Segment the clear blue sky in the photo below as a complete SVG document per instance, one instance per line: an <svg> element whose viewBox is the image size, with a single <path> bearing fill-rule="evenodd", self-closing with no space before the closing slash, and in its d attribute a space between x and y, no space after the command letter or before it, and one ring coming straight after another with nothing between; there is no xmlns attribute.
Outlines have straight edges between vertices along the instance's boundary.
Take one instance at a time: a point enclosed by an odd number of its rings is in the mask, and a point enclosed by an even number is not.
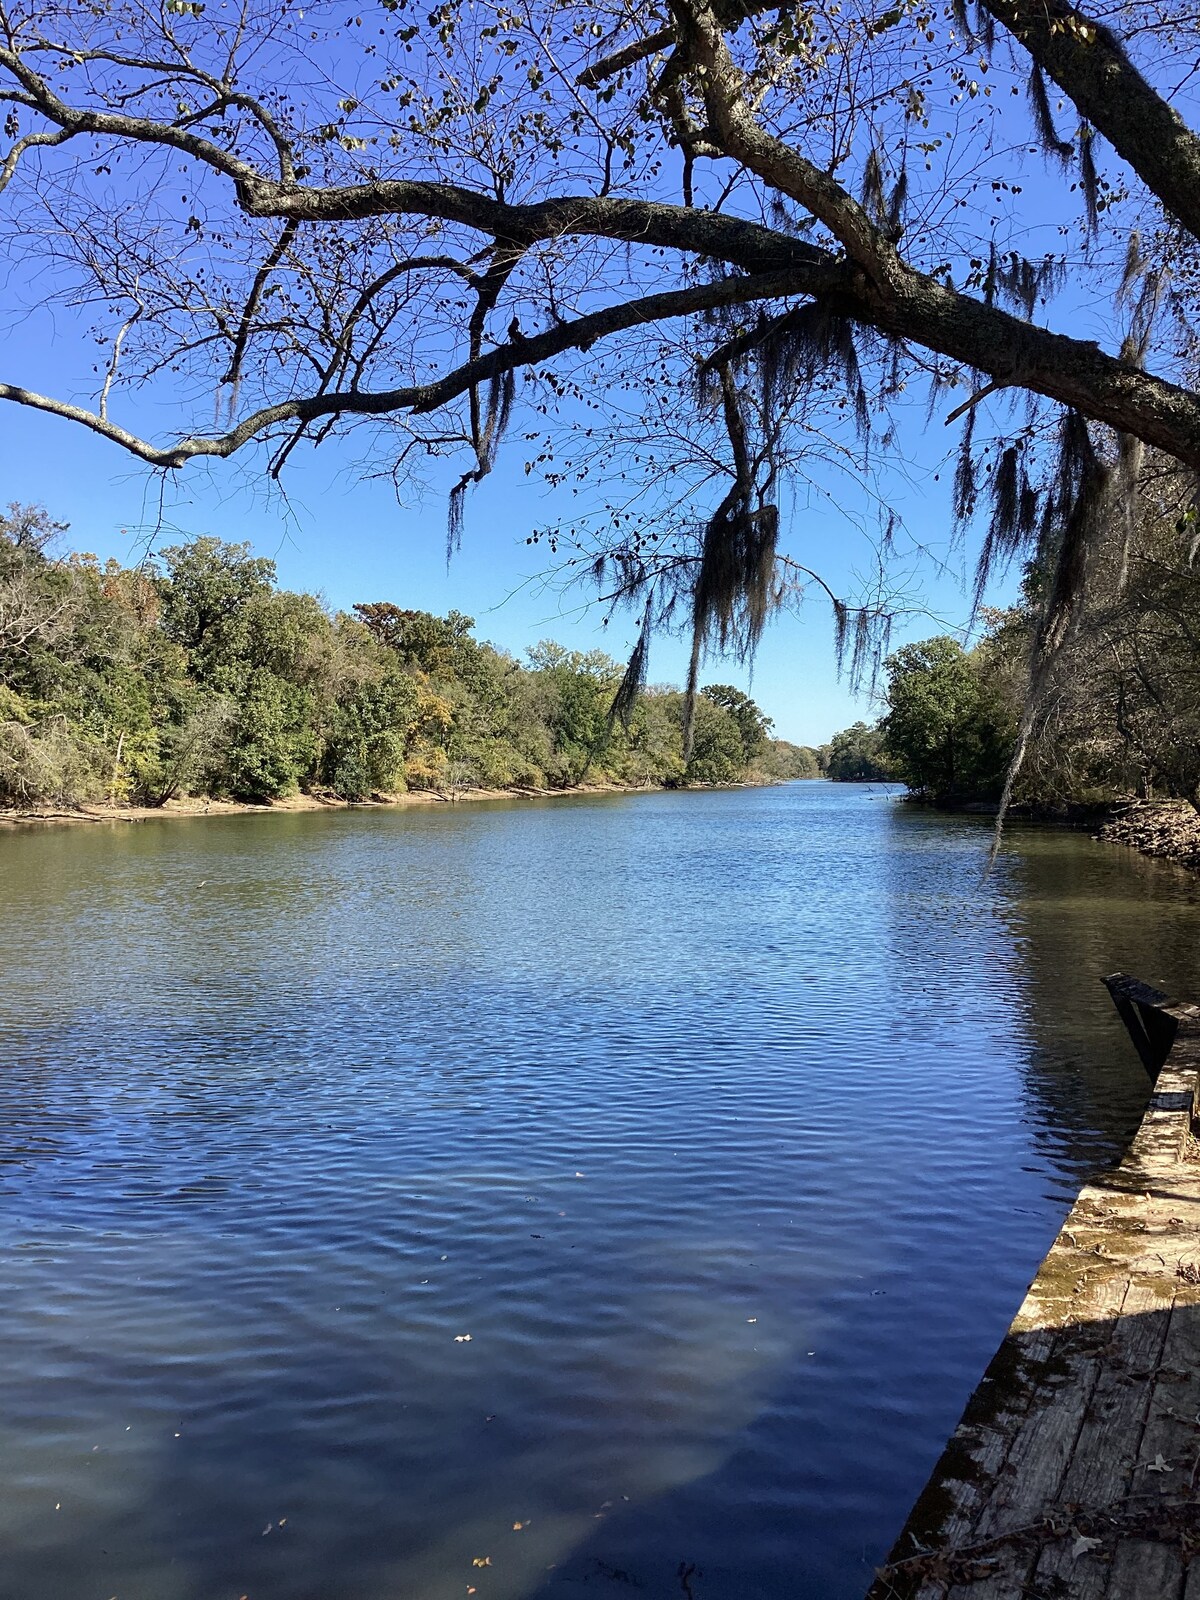
<svg viewBox="0 0 1200 1600"><path fill-rule="evenodd" d="M337 609L380 598L442 614L453 607L475 616L478 635L517 654L546 636L576 648L603 647L621 659L633 643L634 621L623 615L605 628L601 609L581 589L565 595L547 580L546 548L526 546L526 535L557 515L544 487L523 473L520 443L502 449L496 470L468 499L463 546L447 572L445 557L446 491L462 467L456 462L421 496L400 505L389 482L363 481L361 463L367 435L293 455L283 495L266 487L254 455L188 467L165 482L119 449L71 424L10 405L0 410L0 501L38 502L71 526L70 546L130 562L144 553L147 536L161 523L158 545L204 534L251 542L257 553L275 558L281 585L320 593ZM908 534L930 555L901 561L900 585L915 607L895 628L892 646L963 626L968 615L972 547L951 551L947 460L959 436L936 416L926 424L923 399L914 396L899 428L898 468L885 479ZM702 681L729 681L749 688L785 738L815 745L859 718L873 719L880 708L837 677L829 607L814 594L799 616L783 614L771 625L753 667L710 659ZM68 312L13 309L32 285L0 285L0 304L10 307L4 331L3 377L45 393L94 405L96 347ZM793 525L782 542L815 568L835 591L853 597L873 568L872 539L859 528L876 526L878 507L866 490L839 479L840 509L818 495L784 510ZM168 438L181 422L160 390L153 401L114 396L114 416L151 438ZM686 645L665 637L652 650L650 680L680 683L686 672ZM1013 573L989 592L989 603L1005 604L1016 593ZM1081 313L1079 333L1099 315Z"/></svg>
<svg viewBox="0 0 1200 1600"><path fill-rule="evenodd" d="M363 443L331 444L312 455L295 457L284 496L266 489L251 460L192 466L165 483L119 450L65 422L6 406L0 436L0 498L39 503L71 525L70 546L125 560L136 559L161 517L160 545L203 533L252 543L257 553L275 558L283 586L320 592L336 608L378 598L441 613L455 607L476 617L478 634L518 654L544 636L578 648L601 646L620 658L632 646L632 619L619 616L609 628L583 590L564 595L548 582L545 548L525 546L526 535L555 514L543 487L523 476L519 446L510 452L468 502L464 543L447 572L444 553L446 476L421 498L399 505L389 483L363 481L357 466ZM799 617L783 614L770 628L751 673L736 662L710 661L704 678L748 685L784 737L812 744L876 709L837 678L829 609L814 596ZM5 377L57 395L94 395L88 343L60 314L54 318L33 316L11 329L5 345ZM820 503L794 508L803 551L836 590L855 588L853 574L871 571L871 544L851 523L866 506L866 495L841 513ZM945 551L948 526L945 473L932 481L941 454L954 440L936 424L899 507L915 537ZM934 617L915 615L900 623L895 643L939 631L938 618L961 624L968 610L964 588L929 561L916 569L916 580ZM681 682L687 665L683 641L657 640L650 665L653 682ZM138 421L165 438L174 420L166 410Z"/></svg>
<svg viewBox="0 0 1200 1600"><path fill-rule="evenodd" d="M464 542L448 573L444 557L446 491L463 464L445 472L424 497L398 504L389 483L364 481L357 467L367 435L293 456L284 497L265 488L254 456L186 468L167 483L138 467L132 457L65 422L6 405L0 408L0 499L40 503L71 526L72 547L131 561L144 552L146 535L161 521L160 544L202 534L251 542L257 553L275 557L281 584L321 593L335 608L380 599L442 613L454 607L475 616L478 634L519 655L541 637L579 648L603 647L621 658L632 644L633 619L619 616L608 629L580 590L566 598L545 581L546 549L525 545L527 534L557 516L541 485L523 475L520 445L502 449L497 469L468 499ZM926 424L922 397L914 396L899 429L898 457L907 462L885 481L910 538L930 551L927 559L903 563L902 586L916 606L895 628L892 646L963 626L968 615L972 547L951 551L947 461L959 434L941 423L948 405ZM749 687L784 737L812 744L879 708L837 678L829 607L813 596L801 616L783 615L771 626L752 669L710 659L704 681L730 681ZM99 386L95 363L105 358L70 311L37 311L37 276L0 284L4 380L93 406ZM841 510L819 498L794 506L783 542L840 593L852 599L873 567L871 541L857 525L875 526L878 509L865 489L843 482ZM1045 249L1069 248L1060 181L1048 181L1041 160L1008 151L1006 171L1023 179L1020 246L1035 258ZM1080 336L1112 345L1111 308L1070 289L1047 320ZM114 395L114 417L150 438L168 439L180 422L160 387L151 399ZM681 682L687 649L679 639L660 639L651 654L651 680ZM990 401L980 412L980 434L1007 426ZM1004 605L1016 591L1012 573L986 597Z"/></svg>

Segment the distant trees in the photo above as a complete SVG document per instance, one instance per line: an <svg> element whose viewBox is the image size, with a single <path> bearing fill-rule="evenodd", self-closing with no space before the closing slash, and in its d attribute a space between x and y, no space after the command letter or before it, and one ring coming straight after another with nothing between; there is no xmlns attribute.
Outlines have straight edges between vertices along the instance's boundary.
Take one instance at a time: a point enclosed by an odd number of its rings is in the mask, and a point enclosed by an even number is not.
<svg viewBox="0 0 1200 1600"><path fill-rule="evenodd" d="M817 779L823 776L822 754L819 750L782 740L771 740L760 762L761 768L765 775L776 781L785 781Z"/></svg>
<svg viewBox="0 0 1200 1600"><path fill-rule="evenodd" d="M862 721L835 735L828 748L827 777L841 781L901 780L913 791L942 804L999 798L1014 744L1021 688L991 641L968 654L952 637L938 637L903 647L887 660L886 715L873 727Z"/></svg>
<svg viewBox="0 0 1200 1600"><path fill-rule="evenodd" d="M709 685L701 691L704 698L715 706L728 712L736 724L740 739L743 765L750 765L762 755L768 744L772 720L764 715L754 701L742 691L731 685Z"/></svg>
<svg viewBox="0 0 1200 1600"><path fill-rule="evenodd" d="M887 661L887 713L879 727L883 749L893 771L912 790L942 802L993 798L999 796L1014 744L1016 728L1014 709L999 691L984 659L972 659L953 638L939 637L901 648Z"/></svg>
<svg viewBox="0 0 1200 1600"><path fill-rule="evenodd" d="M871 734L895 773L912 789L940 803L999 799L1017 739L1022 708L1030 703L1031 663L1037 661L1040 680L1016 799L1028 801L1100 803L1131 796L1187 799L1200 810L1200 525L1192 486L1172 465L1153 457L1142 471L1137 515L1110 521L1102 548L1089 561L1086 606L1051 662L1038 652L1039 618L1055 578L1051 564L1034 562L1026 566L1022 602L1006 611L982 612L986 631L971 651L945 636L903 647L887 663L887 712L873 731L860 724L832 741L830 776L846 771L843 750L860 751Z"/></svg>
<svg viewBox="0 0 1200 1600"><path fill-rule="evenodd" d="M622 668L603 651L577 652L546 640L529 650L526 665L474 637L472 619L456 611L443 618L381 600L333 615L315 597L277 589L274 563L243 545L206 537L164 549L153 564L136 570L54 551L64 530L36 508L13 507L0 522L0 803L20 805L102 799L159 804L186 792L264 801L306 788L353 799L410 788L564 787L590 780L633 784L720 783L793 774L794 759L767 738L770 723L752 699L730 686L713 686L700 695L691 759L684 759L684 696L673 688L648 688L625 723L611 715Z"/></svg>
<svg viewBox="0 0 1200 1600"><path fill-rule="evenodd" d="M1193 484L1160 459L1152 459L1142 477L1138 515L1128 523L1115 522L1102 556L1092 564L1086 613L1046 679L1041 712L1032 731L1028 784L1040 793L1059 798L1097 799L1113 794L1184 798L1200 808L1200 532ZM1028 569L1023 604L992 619L991 646L1010 674L1023 682L1036 610L1048 576L1035 564Z"/></svg>
<svg viewBox="0 0 1200 1600"><path fill-rule="evenodd" d="M846 730L835 734L830 743L826 764L826 775L830 780L851 782L884 781L893 776L880 730L859 721Z"/></svg>
<svg viewBox="0 0 1200 1600"><path fill-rule="evenodd" d="M703 695L697 701L694 718L692 754L686 775L694 781L720 784L732 782L747 768L741 730L735 718L712 700Z"/></svg>
<svg viewBox="0 0 1200 1600"><path fill-rule="evenodd" d="M617 733L609 713L623 672L619 664L604 652L568 650L547 639L528 650L528 664L536 678L536 697L542 719L550 733L550 748L545 765L552 785L563 787L583 781L592 769L601 766Z"/></svg>

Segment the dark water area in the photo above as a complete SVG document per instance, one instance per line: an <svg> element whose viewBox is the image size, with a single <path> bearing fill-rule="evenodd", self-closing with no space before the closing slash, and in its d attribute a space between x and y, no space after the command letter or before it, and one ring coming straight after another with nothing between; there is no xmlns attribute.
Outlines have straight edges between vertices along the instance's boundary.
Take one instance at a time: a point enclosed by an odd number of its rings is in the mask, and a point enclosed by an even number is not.
<svg viewBox="0 0 1200 1600"><path fill-rule="evenodd" d="M1117 1159L1144 1109L1148 1083L1097 979L1115 967L1199 997L1200 882L1066 831L1016 829L985 883L986 824L906 808L869 787L798 783L785 788L43 829L0 836L0 1600L573 1600L577 1597L851 1600L866 1588L1085 1176Z"/></svg>

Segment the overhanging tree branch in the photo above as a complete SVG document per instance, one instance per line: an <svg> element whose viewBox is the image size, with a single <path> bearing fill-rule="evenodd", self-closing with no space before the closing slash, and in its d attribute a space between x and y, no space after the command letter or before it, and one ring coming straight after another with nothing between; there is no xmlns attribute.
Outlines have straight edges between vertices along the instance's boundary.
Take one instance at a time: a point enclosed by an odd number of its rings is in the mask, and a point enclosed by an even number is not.
<svg viewBox="0 0 1200 1600"><path fill-rule="evenodd" d="M756 0L670 0L671 27L623 44L632 20L622 10L610 31L589 22L588 35L607 39L605 61L562 74L572 93L663 48L708 121L696 152L730 162L741 216L713 206L671 204L631 166L627 194L609 192L613 141L635 148L628 131L637 117L673 139L672 124L651 97L596 125L609 141L601 192L555 193L569 181L550 166L536 179L495 164L491 183L461 181L484 166L500 133L486 122L491 88L461 107L461 140L476 169L445 134L445 105L373 141L305 116L269 88L256 96L236 77L235 52L217 72L197 64L169 29L171 57L148 22L144 55L136 49L136 22L99 45L90 34L76 45L9 31L0 58L10 101L40 114L49 127L15 140L9 160L82 136L127 148L171 152L215 176L228 204L228 253L246 276L225 298L184 265L164 293L176 259L145 233L135 241L147 258L145 303L133 344L178 316L184 330L143 364L142 375L165 370L171 353L207 349L207 324L231 331L227 381L253 369L263 401L228 431L158 446L108 421L108 395L99 413L9 384L0 397L80 423L156 466L179 465L194 456L226 456L280 425L437 409L484 383L631 329L739 304L814 301L831 317L887 336L891 350L922 349L980 374L989 388L1024 389L1140 439L1200 470L1200 397L1161 372L1144 371L1088 342L1053 332L1001 309L989 284L977 295L952 287L953 267L909 241L842 177L843 157L820 159L805 146L804 124L773 122L764 102L783 67L747 20L761 9ZM1117 34L1077 15L1061 0L982 0L1179 218L1200 227L1200 141L1127 57ZM485 350L490 319L528 290L517 278L584 258L587 240L630 247L631 279L646 288L661 265L673 286L590 311L620 272L594 287L579 269L570 291L575 320L563 318L554 285L540 307L555 325ZM410 270L395 263L398 249L406 260L440 261L472 290L488 285L472 314L448 297L414 292L411 329L384 337L409 301L393 285ZM306 226L295 301L268 320L259 315L268 278ZM905 15L890 11L862 26L852 48L873 48ZM799 238L785 199L832 236L827 247ZM756 337L722 324L712 341L752 356ZM244 221L282 223L275 248L261 260L261 234ZM507 92L529 83L546 106L541 56ZM434 343L421 319L444 315L450 334ZM170 106L175 83L207 90L201 110L186 91ZM134 115L123 107L155 102L166 102L162 115ZM565 134L555 125L543 136L556 161ZM79 66L86 82L69 94L62 86ZM440 235L448 245L423 258L425 242ZM387 381L366 388L372 368L385 367ZM338 115L354 116L358 101L342 98ZM73 17L49 0L45 16Z"/></svg>
<svg viewBox="0 0 1200 1600"><path fill-rule="evenodd" d="M159 447L87 409L7 384L0 384L0 398L80 424L156 467L179 468L195 457L227 457L281 424L342 416L379 416L402 412L427 415L504 372L534 367L571 349L585 349L610 334L722 307L773 299L803 291L789 272L723 280L715 284L664 293L613 306L531 337L504 344L433 381L378 391L337 391L282 401L256 410L227 432L209 437L193 436Z"/></svg>
<svg viewBox="0 0 1200 1600"><path fill-rule="evenodd" d="M980 0L980 5L1022 45L1169 210L1200 239L1200 140L1170 103L1149 82L1130 59L1116 33L1062 0Z"/></svg>

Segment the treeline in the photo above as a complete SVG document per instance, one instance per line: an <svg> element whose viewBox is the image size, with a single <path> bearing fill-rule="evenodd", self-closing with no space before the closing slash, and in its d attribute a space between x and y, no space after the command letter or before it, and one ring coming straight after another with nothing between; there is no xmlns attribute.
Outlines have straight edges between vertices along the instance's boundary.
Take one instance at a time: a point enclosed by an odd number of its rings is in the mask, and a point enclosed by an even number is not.
<svg viewBox="0 0 1200 1600"><path fill-rule="evenodd" d="M1074 626L1045 674L1033 731L1014 796L1019 802L1096 804L1131 797L1188 800L1200 810L1200 529L1192 488L1175 468L1152 461L1142 475L1137 511L1130 519L1114 513L1106 544L1091 560ZM1018 724L1027 695L1043 595L1052 579L1037 561L1026 567L1021 604L1008 610L985 612L983 639L969 651L947 636L904 647L887 662L886 712L876 725L858 724L832 741L846 759L829 761L829 777L892 777L940 804L998 800L1015 746Z"/></svg>
<svg viewBox="0 0 1200 1600"><path fill-rule="evenodd" d="M0 521L0 802L17 806L102 800L157 805L184 794L266 801L305 789L353 800L415 788L568 787L588 781L644 786L772 780L808 775L810 754L770 737L770 722L751 699L731 686L711 685L699 696L691 760L683 762L683 695L668 687L648 690L625 725L609 714L623 668L601 651L576 652L544 640L523 663L472 636L472 619L455 612L444 618L378 601L333 614L317 597L278 589L274 564L244 546L204 537L160 551L154 561L131 568L82 554L57 555L65 531L38 508L12 507Z"/></svg>

